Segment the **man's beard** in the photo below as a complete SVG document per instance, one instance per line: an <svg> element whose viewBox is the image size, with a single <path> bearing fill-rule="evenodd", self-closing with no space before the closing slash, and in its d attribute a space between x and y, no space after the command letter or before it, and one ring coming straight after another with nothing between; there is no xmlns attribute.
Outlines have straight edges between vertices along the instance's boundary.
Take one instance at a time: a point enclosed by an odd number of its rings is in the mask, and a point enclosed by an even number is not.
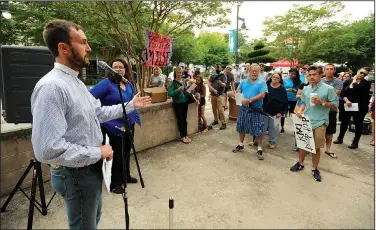
<svg viewBox="0 0 376 230"><path fill-rule="evenodd" d="M251 80L257 80L258 78L258 76L252 76L251 74L251 78L250 76Z"/></svg>
<svg viewBox="0 0 376 230"><path fill-rule="evenodd" d="M71 69L76 69L78 70L85 67L88 67L90 63L88 63L85 61L85 57L83 58L79 56L78 51L77 53L73 47L71 48L72 54L68 59L70 63L71 67L74 67Z"/></svg>

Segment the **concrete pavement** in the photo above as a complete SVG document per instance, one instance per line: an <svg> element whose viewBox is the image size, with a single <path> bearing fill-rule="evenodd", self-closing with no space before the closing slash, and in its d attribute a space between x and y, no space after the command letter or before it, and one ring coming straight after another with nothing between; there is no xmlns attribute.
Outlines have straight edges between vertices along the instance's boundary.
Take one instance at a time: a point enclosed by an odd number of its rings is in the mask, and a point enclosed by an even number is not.
<svg viewBox="0 0 376 230"><path fill-rule="evenodd" d="M192 137L193 142L188 145L175 141L138 153L138 157L145 183L145 188L141 188L140 183L128 185L130 228L168 228L168 200L170 196L175 196L174 221L174 228L355 228L370 229L375 227L374 198L374 149L369 144L371 135L362 136L358 150L349 150L345 144L350 144L354 133L347 133L343 145L333 145L333 151L337 153L339 159L333 159L323 153L319 165L323 180L321 183L313 180L311 173L311 156L307 156L304 170L294 174L288 169L297 161L297 153L291 150L293 146L292 120L287 118L285 126L286 133L279 136L276 149L267 149L264 142L265 161L257 160L255 148L246 146L244 153L231 153L238 142L238 136L235 129L235 122L229 121L227 130L214 129L205 134L198 134ZM103 213L99 228L105 229L124 228L124 205L121 195L109 194L103 189ZM27 200L19 191L9 205L6 213L1 213L2 228L26 228L28 208ZM36 211L34 221L34 228L68 228L64 202L61 197L55 197L51 204L47 216L43 216ZM53 192L49 183L45 183L46 195L49 199ZM132 174L137 177L137 170L132 156L131 166ZM209 122L213 122L209 105L206 112Z"/></svg>

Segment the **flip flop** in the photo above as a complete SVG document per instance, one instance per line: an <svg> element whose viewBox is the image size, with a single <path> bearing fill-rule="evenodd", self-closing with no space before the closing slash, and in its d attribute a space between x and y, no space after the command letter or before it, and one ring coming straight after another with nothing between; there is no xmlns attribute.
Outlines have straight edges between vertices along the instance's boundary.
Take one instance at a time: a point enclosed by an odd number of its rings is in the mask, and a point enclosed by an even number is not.
<svg viewBox="0 0 376 230"><path fill-rule="evenodd" d="M330 153L326 151L325 152L326 154L332 158L336 159L339 157L333 154L336 154L334 153Z"/></svg>
<svg viewBox="0 0 376 230"><path fill-rule="evenodd" d="M189 144L190 142L188 140L185 139L184 141L183 138L179 140L181 140L181 142L183 142L184 144ZM185 140L187 140L185 141Z"/></svg>

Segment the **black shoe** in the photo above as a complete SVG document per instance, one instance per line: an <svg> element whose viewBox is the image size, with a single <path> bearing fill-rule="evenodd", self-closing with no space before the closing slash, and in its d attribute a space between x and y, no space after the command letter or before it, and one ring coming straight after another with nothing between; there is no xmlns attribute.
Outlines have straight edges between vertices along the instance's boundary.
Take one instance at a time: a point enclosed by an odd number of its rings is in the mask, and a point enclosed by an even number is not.
<svg viewBox="0 0 376 230"><path fill-rule="evenodd" d="M264 160L264 156L262 150L258 150L257 153L258 160Z"/></svg>
<svg viewBox="0 0 376 230"><path fill-rule="evenodd" d="M233 152L242 152L244 150L244 146L238 145L235 147L236 148L231 151Z"/></svg>
<svg viewBox="0 0 376 230"><path fill-rule="evenodd" d="M137 179L130 176L128 176L127 181L127 183L136 183L139 181Z"/></svg>
<svg viewBox="0 0 376 230"><path fill-rule="evenodd" d="M316 181L321 182L321 178L320 171L317 169L316 169L312 170L312 172L313 176Z"/></svg>
<svg viewBox="0 0 376 230"><path fill-rule="evenodd" d="M347 147L350 149L357 149L358 148L358 144L353 143L349 146Z"/></svg>
<svg viewBox="0 0 376 230"><path fill-rule="evenodd" d="M286 131L282 128L280 132L280 134L286 133L284 132Z"/></svg>
<svg viewBox="0 0 376 230"><path fill-rule="evenodd" d="M121 185L119 186L114 186L111 190L112 193L118 194L122 194L123 192L123 186Z"/></svg>
<svg viewBox="0 0 376 230"><path fill-rule="evenodd" d="M223 130L227 128L226 124L222 124L220 128L220 130Z"/></svg>
<svg viewBox="0 0 376 230"><path fill-rule="evenodd" d="M302 165L298 162L290 168L290 171L295 172L300 171L304 169L304 165Z"/></svg>
<svg viewBox="0 0 376 230"><path fill-rule="evenodd" d="M333 142L335 144L342 144L343 142L343 140L339 138L336 138L338 139Z"/></svg>
<svg viewBox="0 0 376 230"><path fill-rule="evenodd" d="M213 121L215 122L212 122L211 126L218 125L219 124L218 121Z"/></svg>

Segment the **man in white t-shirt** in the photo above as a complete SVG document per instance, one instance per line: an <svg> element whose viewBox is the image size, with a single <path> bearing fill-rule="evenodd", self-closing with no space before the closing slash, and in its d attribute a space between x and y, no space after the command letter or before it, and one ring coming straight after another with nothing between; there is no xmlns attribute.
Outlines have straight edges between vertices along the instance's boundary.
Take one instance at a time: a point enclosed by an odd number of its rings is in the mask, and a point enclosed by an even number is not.
<svg viewBox="0 0 376 230"><path fill-rule="evenodd" d="M170 74L169 72L168 79L170 79L170 81L174 80L174 74L176 67L175 65L173 68L173 70Z"/></svg>
<svg viewBox="0 0 376 230"><path fill-rule="evenodd" d="M242 71L240 69L238 64L236 64L235 67L236 68L232 70L232 74L234 75L234 79L235 91L240 83L241 79L241 75Z"/></svg>

